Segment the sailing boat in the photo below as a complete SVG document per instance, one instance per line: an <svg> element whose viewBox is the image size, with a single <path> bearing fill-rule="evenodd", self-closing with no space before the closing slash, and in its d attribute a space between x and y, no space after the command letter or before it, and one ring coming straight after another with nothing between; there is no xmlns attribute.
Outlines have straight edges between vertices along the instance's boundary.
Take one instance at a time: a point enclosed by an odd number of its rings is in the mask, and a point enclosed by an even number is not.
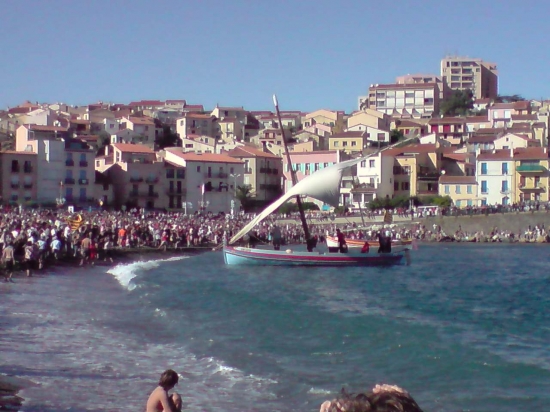
<svg viewBox="0 0 550 412"><path fill-rule="evenodd" d="M376 266L402 264L406 255L407 251L379 253L372 252L368 253L353 252L343 253L322 253L315 251L301 202L301 196L311 197L333 206L339 206L340 186L344 171L365 159L361 158L345 161L317 171L298 182L292 165L283 130L276 96L272 96L279 119L289 169L292 173L293 187L277 200L266 208L227 242L223 247L223 251L225 263L229 265L282 265L333 266ZM285 251L275 250L256 249L244 247L230 246L240 239L292 197L296 197L302 224L307 243L307 251L296 251L289 249Z"/></svg>

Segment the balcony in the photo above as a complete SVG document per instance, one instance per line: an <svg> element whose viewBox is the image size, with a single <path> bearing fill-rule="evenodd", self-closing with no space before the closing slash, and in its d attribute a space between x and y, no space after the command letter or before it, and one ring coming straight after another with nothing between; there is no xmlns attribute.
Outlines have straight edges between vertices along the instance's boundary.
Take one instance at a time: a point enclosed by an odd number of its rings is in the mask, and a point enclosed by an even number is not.
<svg viewBox="0 0 550 412"><path fill-rule="evenodd" d="M10 186L12 189L18 189L20 188L20 184L18 183L11 183Z"/></svg>
<svg viewBox="0 0 550 412"><path fill-rule="evenodd" d="M20 167L18 166L12 166L11 169L11 173L19 173L20 171Z"/></svg>
<svg viewBox="0 0 550 412"><path fill-rule="evenodd" d="M147 177L146 179L146 183L152 184L157 183L159 182L159 178L157 177Z"/></svg>
<svg viewBox="0 0 550 412"><path fill-rule="evenodd" d="M87 179L79 179L78 182L80 185L87 185L89 184L89 180Z"/></svg>
<svg viewBox="0 0 550 412"><path fill-rule="evenodd" d="M23 172L27 174L28 174L32 173L33 169L32 166L26 166L25 168L24 166Z"/></svg>
<svg viewBox="0 0 550 412"><path fill-rule="evenodd" d="M64 183L70 185L76 184L75 183L75 179L73 178L65 178L65 179Z"/></svg>
<svg viewBox="0 0 550 412"><path fill-rule="evenodd" d="M545 187L542 183L538 182L535 183L531 182L524 182L519 184L519 186L520 190L525 191L541 191L545 189Z"/></svg>
<svg viewBox="0 0 550 412"><path fill-rule="evenodd" d="M135 183L143 182L144 179L141 177L130 177L130 182Z"/></svg>
<svg viewBox="0 0 550 412"><path fill-rule="evenodd" d="M537 164L523 164L518 166L517 166L516 170L520 173L542 173L546 171L546 169L544 166Z"/></svg>
<svg viewBox="0 0 550 412"><path fill-rule="evenodd" d="M159 196L160 195L156 192L150 192L152 191L146 192L142 192L132 191L129 193L129 197L134 198L140 197L151 198L158 198Z"/></svg>
<svg viewBox="0 0 550 412"><path fill-rule="evenodd" d="M244 174L252 174L252 169L250 168L244 168Z"/></svg>
<svg viewBox="0 0 550 412"><path fill-rule="evenodd" d="M24 183L23 187L25 188L23 189L30 189L34 186L33 185L32 183Z"/></svg>
<svg viewBox="0 0 550 412"><path fill-rule="evenodd" d="M88 166L88 162L86 161L80 161L79 164L80 167L86 167Z"/></svg>
<svg viewBox="0 0 550 412"><path fill-rule="evenodd" d="M74 166L74 160L66 160L65 164L70 167Z"/></svg>
<svg viewBox="0 0 550 412"><path fill-rule="evenodd" d="M417 175L417 180L439 180L439 178L441 175L442 174L438 171L429 171L427 172L418 172Z"/></svg>
<svg viewBox="0 0 550 412"><path fill-rule="evenodd" d="M176 188L168 188L166 192L168 195L177 196L183 195L184 197L187 193L187 190L182 188L179 189L179 190Z"/></svg>

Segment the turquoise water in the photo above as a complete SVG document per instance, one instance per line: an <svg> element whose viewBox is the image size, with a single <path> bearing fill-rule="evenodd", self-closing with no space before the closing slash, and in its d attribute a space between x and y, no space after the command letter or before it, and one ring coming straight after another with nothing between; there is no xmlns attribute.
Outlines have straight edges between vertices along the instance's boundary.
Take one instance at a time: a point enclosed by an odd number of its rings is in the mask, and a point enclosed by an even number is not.
<svg viewBox="0 0 550 412"><path fill-rule="evenodd" d="M413 253L413 265L377 269L232 267L223 266L221 253L121 265L111 269L101 268L55 273L39 279L19 279L15 285L0 285L0 328L1 373L15 374L32 382L23 392L26 411L83 410L141 410L162 369L172 367L184 376L177 388L190 410L221 411L317 411L321 402L334 396L343 386L353 392L368 390L377 383L391 383L407 388L425 411L549 411L550 391L550 283L548 245L425 245ZM72 397L66 397L66 385L71 385Z"/></svg>

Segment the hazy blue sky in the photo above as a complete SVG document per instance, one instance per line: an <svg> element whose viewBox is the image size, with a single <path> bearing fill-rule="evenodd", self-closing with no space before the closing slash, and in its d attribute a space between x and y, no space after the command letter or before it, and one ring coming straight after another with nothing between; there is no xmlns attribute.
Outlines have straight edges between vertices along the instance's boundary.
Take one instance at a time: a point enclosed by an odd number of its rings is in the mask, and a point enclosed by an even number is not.
<svg viewBox="0 0 550 412"><path fill-rule="evenodd" d="M26 100L80 105L101 100L123 103L141 99L185 99L192 104L202 104L209 110L218 103L224 106L243 106L249 110L271 109L271 94L278 93L281 109L306 111L323 108L351 111L356 108L357 97L366 93L369 84L393 82L396 76L409 73L439 73L440 59L449 53L479 58L498 64L500 94L520 94L528 98L550 98L548 30L550 1L448 1L444 0L400 1L329 1L221 0L217 1L71 0L32 1L2 0L0 16L0 108L17 105Z"/></svg>

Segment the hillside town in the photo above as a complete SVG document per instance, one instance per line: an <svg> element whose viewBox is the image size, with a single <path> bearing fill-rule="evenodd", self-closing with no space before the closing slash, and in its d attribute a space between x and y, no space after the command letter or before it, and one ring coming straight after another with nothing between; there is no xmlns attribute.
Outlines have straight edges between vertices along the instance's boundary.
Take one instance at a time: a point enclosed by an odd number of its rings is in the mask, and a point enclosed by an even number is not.
<svg viewBox="0 0 550 412"><path fill-rule="evenodd" d="M550 183L548 145L548 130L550 126L550 100L524 100L519 96L498 95L497 65L478 59L452 56L441 59L441 74L404 75L387 84L371 84L366 94L357 98L357 110L352 113L337 110L319 109L308 113L297 110L281 110L279 119L275 111L258 111L253 108L216 106L212 109L183 100L142 100L125 104L99 102L82 106L59 103L28 102L0 111L0 137L2 144L0 155L0 191L2 204L16 206L72 206L76 209L110 208L120 210L141 208L190 214L198 212L231 213L241 210L245 200L249 209L256 210L272 202L293 185L283 142L287 141L292 164L299 180L318 170L348 159L371 154L350 171L341 184L340 205L356 211L367 207L376 199L447 197L455 208L548 202ZM330 210L329 206L310 199L322 210ZM452 104L465 95L466 103Z"/></svg>

